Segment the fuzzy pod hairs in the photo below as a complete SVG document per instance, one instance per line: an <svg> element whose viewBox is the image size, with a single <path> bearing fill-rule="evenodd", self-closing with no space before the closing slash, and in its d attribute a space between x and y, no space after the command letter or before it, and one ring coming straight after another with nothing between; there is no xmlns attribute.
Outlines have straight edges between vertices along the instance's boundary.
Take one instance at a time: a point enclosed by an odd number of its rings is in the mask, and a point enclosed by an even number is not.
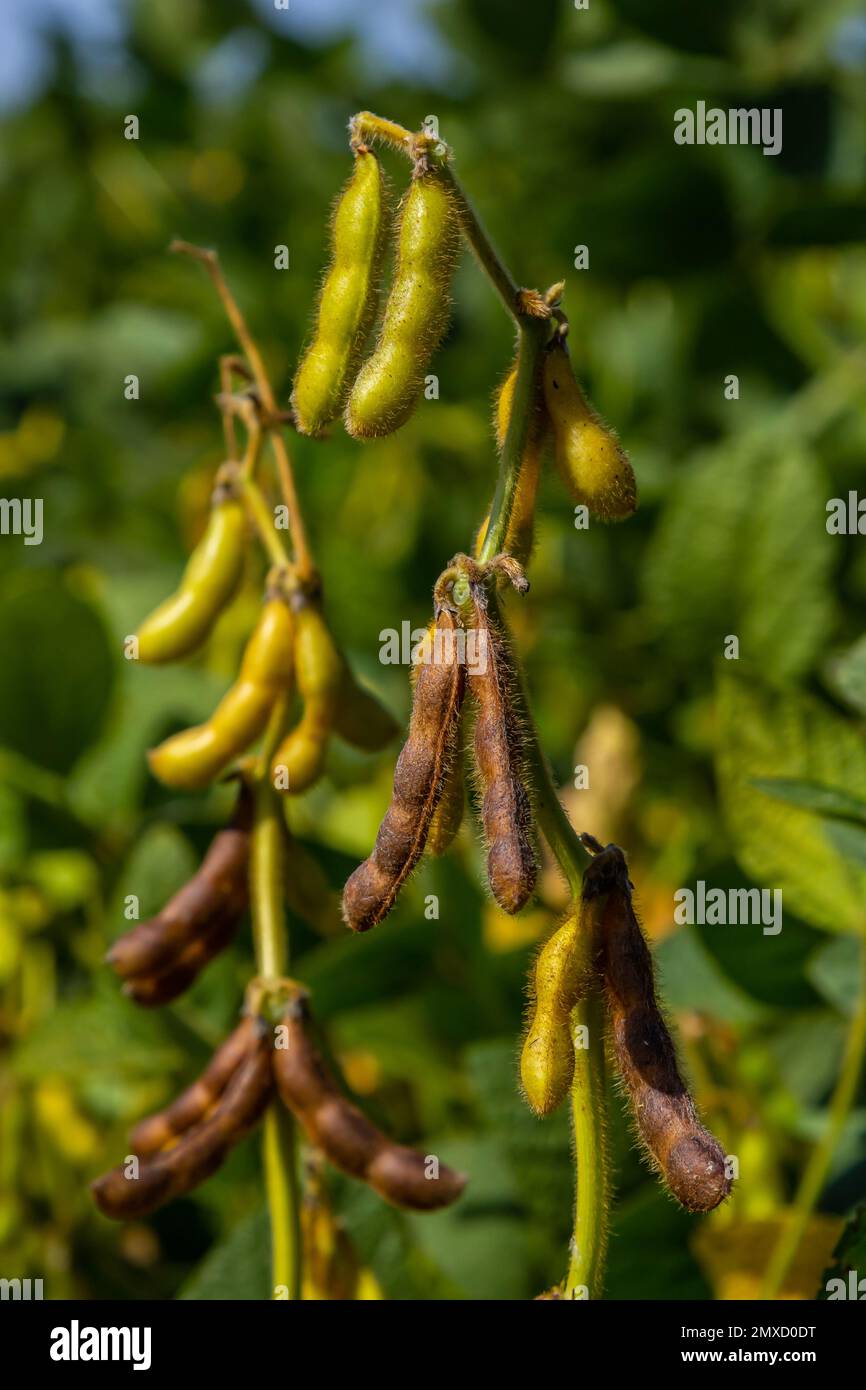
<svg viewBox="0 0 866 1390"><path fill-rule="evenodd" d="M537 877L537 864L532 831L532 810L524 772L524 736L520 720L515 662L502 621L492 606L479 568L469 561L469 621L478 635L478 660L469 666L468 685L476 710L474 737L474 760L482 795L481 818L488 847L487 872L491 890L500 908L511 914L518 912L532 895Z"/></svg>
<svg viewBox="0 0 866 1390"><path fill-rule="evenodd" d="M626 1091L642 1143L675 1199L692 1212L709 1212L728 1196L731 1188L724 1152L716 1139L702 1125L678 1066L675 1049L656 996L652 959L634 908L625 857L616 845L608 845L591 863L584 876L583 901L603 900L598 920L599 961L609 1016L612 1055Z"/></svg>
<svg viewBox="0 0 866 1390"><path fill-rule="evenodd" d="M333 1165L354 1178L364 1181L390 1204L416 1211L435 1210L451 1204L462 1194L466 1179L445 1165L439 1165L437 1173L428 1173L428 1160L419 1152L391 1141L344 1095L312 1038L310 1014L305 994L299 993L290 1002L283 1017L282 1036L274 1051L274 1069L278 1091L284 1103L296 1115L310 1139Z"/></svg>
<svg viewBox="0 0 866 1390"><path fill-rule="evenodd" d="M376 925L390 912L401 888L422 855L430 827L455 756L460 712L466 688L465 667L460 658L457 617L448 607L439 606L433 634L417 673L408 735L395 767L392 797L369 857L350 875L343 892L343 912L346 923L355 931L365 931Z"/></svg>

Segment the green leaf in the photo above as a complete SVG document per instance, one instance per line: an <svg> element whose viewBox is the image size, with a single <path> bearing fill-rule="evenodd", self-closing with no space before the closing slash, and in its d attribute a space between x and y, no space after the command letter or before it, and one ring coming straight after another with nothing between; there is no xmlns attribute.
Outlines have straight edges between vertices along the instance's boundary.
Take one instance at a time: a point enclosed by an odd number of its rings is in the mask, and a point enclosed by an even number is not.
<svg viewBox="0 0 866 1390"><path fill-rule="evenodd" d="M825 829L825 835L847 862L866 869L866 828L841 822L828 824Z"/></svg>
<svg viewBox="0 0 866 1390"><path fill-rule="evenodd" d="M766 1011L730 980L707 950L695 928L687 927L666 938L655 951L659 974L659 991L667 1006L676 1009L695 1009L734 1024L748 1023L760 1017Z"/></svg>
<svg viewBox="0 0 866 1390"><path fill-rule="evenodd" d="M717 771L722 806L735 853L742 867L757 884L782 890L784 906L811 924L826 930L846 932L861 930L866 875L850 865L826 837L824 821L813 812L770 796L755 786L756 779L779 777L818 782L856 798L866 798L866 745L859 731L821 702L803 693L771 690L750 677L723 670L718 680Z"/></svg>
<svg viewBox="0 0 866 1390"><path fill-rule="evenodd" d="M860 982L862 976L860 958L863 946L856 936L845 936L825 944L813 955L806 968L808 978L823 997L843 1014L852 1015L860 999Z"/></svg>
<svg viewBox="0 0 866 1390"><path fill-rule="evenodd" d="M270 1260L271 1256L270 1229L267 1210L263 1208L253 1213L234 1227L227 1237L212 1248L198 1267L186 1280L176 1295L176 1299L201 1301L216 1300L269 1300L272 1296Z"/></svg>
<svg viewBox="0 0 866 1390"><path fill-rule="evenodd" d="M849 1298L849 1275L853 1272L855 1276L856 1291L854 1295L858 1300L863 1298L863 1288L860 1284L866 1270L866 1203L857 1208L845 1227L833 1252L833 1263L824 1273L815 1298L819 1301L829 1301L831 1292L837 1294L841 1292L845 1298ZM845 1290L829 1290L828 1285L832 1279L842 1279Z"/></svg>
<svg viewBox="0 0 866 1390"><path fill-rule="evenodd" d="M432 1258L419 1248L407 1215L384 1203L381 1198L365 1185L347 1180L337 1185L336 1205L363 1262L372 1269L386 1297L393 1300L447 1300L463 1298L464 1294L443 1272ZM441 1221L440 1213L425 1216L427 1222Z"/></svg>
<svg viewBox="0 0 866 1390"><path fill-rule="evenodd" d="M860 714L866 714L866 636L859 639L847 652L828 663L826 674L829 686Z"/></svg>
<svg viewBox="0 0 866 1390"><path fill-rule="evenodd" d="M7 746L42 767L66 774L84 750L98 737L107 711L115 668L104 627L90 606L72 592L59 573L40 572L21 573L5 582L0 593L0 745Z"/></svg>
<svg viewBox="0 0 866 1390"><path fill-rule="evenodd" d="M834 555L832 542L821 523L826 491L818 465L802 452L782 452L768 458L742 446L713 452L694 464L672 492L652 542L645 570L645 597L653 622L675 652L692 667L721 655L727 635L739 637L740 657L757 662L770 677L789 678L808 670L825 640L830 618L829 577Z"/></svg>
<svg viewBox="0 0 866 1390"><path fill-rule="evenodd" d="M118 878L114 898L109 910L109 920L116 927L115 936L128 929L135 923L124 918L124 900L132 894L139 899L139 920L143 921L159 912L168 900L193 874L198 866L196 857L187 839L177 827L163 822L149 826L129 855Z"/></svg>
<svg viewBox="0 0 866 1390"><path fill-rule="evenodd" d="M786 802L826 817L857 821L866 824L866 801L848 794L838 789L813 781L790 778L756 778L752 784L759 790Z"/></svg>

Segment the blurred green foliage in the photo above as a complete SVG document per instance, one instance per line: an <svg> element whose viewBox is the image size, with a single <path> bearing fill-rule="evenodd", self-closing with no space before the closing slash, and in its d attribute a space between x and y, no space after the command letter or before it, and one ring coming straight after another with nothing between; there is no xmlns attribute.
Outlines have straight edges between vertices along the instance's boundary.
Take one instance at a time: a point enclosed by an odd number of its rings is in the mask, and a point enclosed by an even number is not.
<svg viewBox="0 0 866 1390"><path fill-rule="evenodd" d="M45 1278L47 1297L266 1297L268 1245L256 1141L248 1141L199 1193L126 1230L92 1210L86 1181L122 1156L127 1126L187 1083L231 1024L253 965L248 931L181 1001L152 1017L124 1002L101 962L132 892L153 912L189 873L227 810L227 792L176 797L149 780L143 754L160 736L207 713L233 671L256 604L257 573L199 661L171 670L139 670L122 659L122 638L173 585L202 519L211 473L222 457L215 360L234 343L211 288L196 266L165 255L172 235L216 247L285 401L320 276L328 207L348 168L344 126L355 109L371 108L413 127L434 112L466 186L517 279L543 287L564 276L574 358L594 402L628 445L639 481L641 509L625 526L578 531L554 474L543 483L532 592L512 614L545 747L565 788L578 761L590 765L591 790L566 796L577 826L625 845L702 1108L742 1170L734 1201L703 1224L674 1209L637 1156L618 1098L611 1101L617 1192L607 1293L616 1298L749 1296L825 1113L857 987L866 867L862 818L849 810L866 799L865 559L859 538L826 534L825 502L861 485L866 444L866 38L854 6L787 0L705 6L645 1L463 0L429 10L442 38L428 86L420 49L409 80L370 56L388 49L375 6L364 10L365 40L338 33L312 47L248 4L155 0L130 6L123 66L83 76L69 43L53 39L51 83L4 120L0 492L44 499L44 543L0 537L0 1273ZM316 1012L369 1111L401 1138L431 1144L472 1176L462 1204L434 1218L401 1218L352 1183L334 1182L333 1201L387 1297L530 1298L564 1272L573 1178L566 1117L534 1121L516 1093L516 1059L530 952L563 901L555 874L544 878L541 911L508 924L486 904L477 836L466 830L447 860L425 864L393 918L367 939L321 941L292 918L293 969L314 991ZM406 670L379 665L380 630L427 623L432 583L449 556L467 547L492 493L491 392L512 357L511 327L468 254L457 276L452 331L435 364L441 390L397 436L362 448L337 428L325 443L289 439L334 629L354 664L403 717L409 708ZM370 843L387 799L393 753L374 760L335 748L327 780L292 811L293 827L338 888ZM866 1183L863 1091L845 1125L822 1204L791 1292L812 1297L841 1223ZM715 886L783 888L786 926L775 938L747 926L673 929L673 891L700 878ZM782 108L784 150L673 145L673 111L696 102ZM439 894L440 921L423 919L427 893ZM139 116L140 140L122 138L128 113ZM727 635L739 636L739 661L722 659ZM125 400L123 378L135 373L141 399ZM290 270L273 268L277 245L289 246ZM589 271L572 269L580 244L590 247ZM725 399L727 374L739 377L739 400ZM396 184L407 171L384 155Z"/></svg>

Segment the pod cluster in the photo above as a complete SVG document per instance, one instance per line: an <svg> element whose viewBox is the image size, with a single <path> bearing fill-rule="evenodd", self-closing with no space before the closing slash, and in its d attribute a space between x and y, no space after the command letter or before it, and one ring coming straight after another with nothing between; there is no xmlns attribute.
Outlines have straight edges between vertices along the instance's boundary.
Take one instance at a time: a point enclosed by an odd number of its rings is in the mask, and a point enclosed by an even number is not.
<svg viewBox="0 0 866 1390"><path fill-rule="evenodd" d="M243 784L232 823L215 836L198 870L155 917L138 924L115 942L106 958L124 983L124 993L146 1008L166 1004L185 991L209 961L232 941L248 903L248 868L252 814L251 795Z"/></svg>
<svg viewBox="0 0 866 1390"><path fill-rule="evenodd" d="M396 1206L415 1211L433 1211L454 1202L463 1191L466 1178L431 1157L389 1140L346 1096L314 1041L307 994L295 989L276 1030L259 1017L246 1017L216 1052L201 1076L165 1109L143 1120L132 1132L126 1161L91 1184L94 1200L104 1214L119 1221L144 1216L200 1185L219 1168L232 1148L255 1126L276 1091L303 1126L311 1143L333 1166L371 1186L380 1196Z"/></svg>
<svg viewBox="0 0 866 1390"><path fill-rule="evenodd" d="M133 1152L125 1162L90 1184L96 1205L107 1216L121 1221L143 1216L198 1187L221 1166L231 1149L255 1126L274 1092L270 1037L266 1027L242 1024L218 1051L203 1076L168 1109L146 1120L132 1136Z"/></svg>
<svg viewBox="0 0 866 1390"><path fill-rule="evenodd" d="M625 857L617 845L593 846L598 851L585 873L579 910L562 924L543 947L536 962L532 1008L521 1059L521 1075L526 1098L539 1116L549 1114L564 1099L573 1078L574 1056L569 1014L589 988L601 988L606 1006L611 1057L623 1084L642 1146L672 1195L690 1212L710 1211L727 1197L731 1188L724 1150L701 1122L678 1065L675 1048L657 999L652 958L635 911Z"/></svg>
<svg viewBox="0 0 866 1390"><path fill-rule="evenodd" d="M337 201L330 230L330 260L317 306L313 334L296 373L292 401L296 424L305 433L317 435L343 411L346 430L359 439L389 434L408 421L422 393L431 358L447 330L450 306L450 286L460 248L460 222L453 191L440 170L420 160L396 217L393 274L372 348L364 360L367 336L376 317L379 299L379 273L389 231L388 207L384 181L376 156L364 144L357 144L353 173Z"/></svg>

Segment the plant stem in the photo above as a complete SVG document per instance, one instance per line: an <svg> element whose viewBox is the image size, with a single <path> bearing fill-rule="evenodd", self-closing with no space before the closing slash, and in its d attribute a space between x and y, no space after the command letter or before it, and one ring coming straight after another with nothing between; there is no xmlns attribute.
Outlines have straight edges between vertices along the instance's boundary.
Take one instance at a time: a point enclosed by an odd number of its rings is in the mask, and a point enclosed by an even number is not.
<svg viewBox="0 0 866 1390"><path fill-rule="evenodd" d="M602 1292L607 1239L609 1197L605 1083L604 1006L601 996L596 991L576 1006L571 1015L572 1036L578 1038L578 1029L586 1029L587 1046L575 1045L575 1068L571 1091L571 1104L576 1157L575 1220L564 1294L566 1299L592 1299L600 1297Z"/></svg>
<svg viewBox="0 0 866 1390"><path fill-rule="evenodd" d="M284 725L289 701L288 695L277 703L266 732L253 783L254 813L251 854L251 905L257 970L265 987L278 985L289 969L289 949L284 910L284 835L280 799L270 779L270 761ZM285 1289L289 1300L298 1300L301 1295L302 1247L300 1225L300 1197L294 1121L284 1107L273 1104L265 1115L263 1142L263 1162L272 1241L272 1285L275 1291Z"/></svg>
<svg viewBox="0 0 866 1390"><path fill-rule="evenodd" d="M248 475L243 475L239 481L241 491L262 543L272 564L285 568L290 564L289 556L281 538L273 523L273 516L258 485Z"/></svg>
<svg viewBox="0 0 866 1390"><path fill-rule="evenodd" d="M801 1178L790 1217L779 1238L770 1258L760 1294L761 1299L770 1300L776 1298L802 1241L814 1208L823 1188L838 1141L855 1098L866 1051L866 938L861 944L861 985L858 1002L849 1027L841 1070L830 1104L827 1124L822 1138L812 1151Z"/></svg>
<svg viewBox="0 0 866 1390"><path fill-rule="evenodd" d="M296 565L301 575L307 579L316 573L300 508L291 464L284 441L275 418L278 414L277 404L260 350L250 332L245 319L225 279L216 252L181 240L173 240L168 249L172 252L186 255L202 264L213 283L240 346L249 364L263 406L271 421L268 425L271 447L277 463L289 513L289 526Z"/></svg>
<svg viewBox="0 0 866 1390"><path fill-rule="evenodd" d="M462 230L481 266L499 295L508 313L521 323L518 299L519 288L496 250L479 217L451 165L444 161L438 165L442 178L450 187L456 202Z"/></svg>

